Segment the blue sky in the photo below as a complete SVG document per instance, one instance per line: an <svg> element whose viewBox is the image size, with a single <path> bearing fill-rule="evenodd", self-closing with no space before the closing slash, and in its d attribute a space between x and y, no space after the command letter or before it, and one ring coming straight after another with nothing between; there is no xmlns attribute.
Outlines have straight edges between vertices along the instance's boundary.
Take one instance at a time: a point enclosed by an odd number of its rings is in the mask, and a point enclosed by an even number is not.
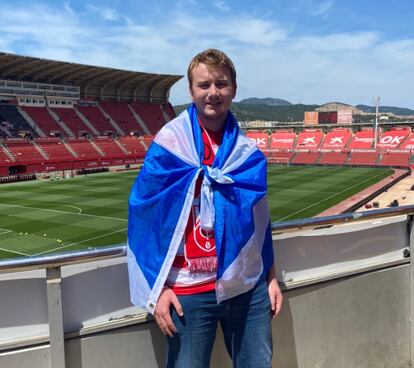
<svg viewBox="0 0 414 368"><path fill-rule="evenodd" d="M140 71L173 74L185 74L189 61L194 54L208 47L221 48L232 58L238 71L238 91L236 101L249 97L273 97L286 99L294 103L313 103L320 104L331 101L372 105L374 96L381 96L382 104L414 108L414 0L391 1L351 0L299 0L227 1L223 0L133 1L125 0L79 1L1 0L0 5L0 51L59 60ZM172 104L185 103L189 101L186 81L182 80L172 88L170 98Z"/></svg>

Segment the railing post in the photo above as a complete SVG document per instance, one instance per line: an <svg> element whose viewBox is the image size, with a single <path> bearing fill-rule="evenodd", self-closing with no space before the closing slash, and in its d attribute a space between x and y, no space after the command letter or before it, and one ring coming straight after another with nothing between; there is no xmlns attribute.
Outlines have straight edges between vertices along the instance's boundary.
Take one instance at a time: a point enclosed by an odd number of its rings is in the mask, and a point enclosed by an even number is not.
<svg viewBox="0 0 414 368"><path fill-rule="evenodd" d="M64 332L61 284L61 271L60 267L46 268L48 314L50 347L50 366L53 368L65 368Z"/></svg>
<svg viewBox="0 0 414 368"><path fill-rule="evenodd" d="M409 214L408 219L409 245L410 251L410 280L409 284L410 304L409 318L410 324L410 364L413 365L414 355L414 274L413 253L414 237L414 233L413 229L414 223L413 224L414 216Z"/></svg>

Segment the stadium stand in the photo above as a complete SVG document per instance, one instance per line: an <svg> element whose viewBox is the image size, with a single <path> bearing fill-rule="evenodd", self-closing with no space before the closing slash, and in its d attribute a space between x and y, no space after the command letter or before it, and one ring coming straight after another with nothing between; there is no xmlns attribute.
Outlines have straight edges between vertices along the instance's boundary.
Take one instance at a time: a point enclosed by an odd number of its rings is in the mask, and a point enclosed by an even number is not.
<svg viewBox="0 0 414 368"><path fill-rule="evenodd" d="M154 138L153 136L146 136L142 138L142 142L145 147L148 148L149 148L152 143L152 142Z"/></svg>
<svg viewBox="0 0 414 368"><path fill-rule="evenodd" d="M292 163L309 164L315 164L317 163L320 156L320 152L297 152L293 157L291 161Z"/></svg>
<svg viewBox="0 0 414 368"><path fill-rule="evenodd" d="M11 138L12 136L10 132L9 132L7 128L0 126L0 139L2 139Z"/></svg>
<svg viewBox="0 0 414 368"><path fill-rule="evenodd" d="M115 129L101 111L96 105L75 105L75 109L98 131L100 135L106 135L115 133Z"/></svg>
<svg viewBox="0 0 414 368"><path fill-rule="evenodd" d="M358 132L352 137L350 142L348 146L349 149L371 149L374 141L374 132L372 128L371 129L363 130Z"/></svg>
<svg viewBox="0 0 414 368"><path fill-rule="evenodd" d="M338 165L344 165L349 155L345 152L322 152L319 161L319 163L323 164Z"/></svg>
<svg viewBox="0 0 414 368"><path fill-rule="evenodd" d="M401 144L400 149L400 150L413 151L414 151L414 133L410 132L410 133L403 143Z"/></svg>
<svg viewBox="0 0 414 368"><path fill-rule="evenodd" d="M129 104L135 112L143 121L151 134L156 134L165 123L166 119L164 115L161 107L159 104L143 103L134 102Z"/></svg>
<svg viewBox="0 0 414 368"><path fill-rule="evenodd" d="M351 153L351 156L349 160L346 164L353 165L376 165L376 164L378 157L378 152L376 151L355 151Z"/></svg>
<svg viewBox="0 0 414 368"><path fill-rule="evenodd" d="M179 75L146 73L35 58L0 52L0 176L21 175L59 171L62 176L67 169L74 172L102 170L110 166L119 167L141 164L146 151L152 142L153 137L165 123L175 117L175 112L168 100L171 87L184 76Z"/></svg>
<svg viewBox="0 0 414 368"><path fill-rule="evenodd" d="M396 166L409 167L410 155L411 157L410 153L404 152L383 152L381 156L380 160L377 165L384 166Z"/></svg>
<svg viewBox="0 0 414 368"><path fill-rule="evenodd" d="M343 129L339 130L337 129L332 130L334 131L329 132L326 134L322 144L321 149L328 149L332 150L339 149L344 149L347 145L352 135L352 133L348 130Z"/></svg>
<svg viewBox="0 0 414 368"><path fill-rule="evenodd" d="M296 142L295 148L298 149L314 150L318 149L321 143L323 138L323 134L321 131L314 129L306 129L298 135Z"/></svg>
<svg viewBox="0 0 414 368"><path fill-rule="evenodd" d="M9 104L0 104L0 122L11 134L13 138L17 138L20 136L25 136L38 137L38 135L35 131L24 118L19 112L16 106Z"/></svg>
<svg viewBox="0 0 414 368"><path fill-rule="evenodd" d="M26 106L21 109L26 112L36 125L48 136L66 136L68 135L50 115L45 107L30 107Z"/></svg>
<svg viewBox="0 0 414 368"><path fill-rule="evenodd" d="M295 142L296 136L297 135L293 132L286 132L281 131L273 133L272 133L270 137L270 147L271 149L284 150L293 149L293 146Z"/></svg>
<svg viewBox="0 0 414 368"><path fill-rule="evenodd" d="M266 156L269 163L276 164L288 164L291 160L291 159L294 154L293 152L273 151L269 151Z"/></svg>
<svg viewBox="0 0 414 368"><path fill-rule="evenodd" d="M127 103L119 102L113 102L103 101L99 104L105 112L116 122L119 127L125 134L136 133L139 135L145 135L145 132L133 115L129 108Z"/></svg>
<svg viewBox="0 0 414 368"><path fill-rule="evenodd" d="M93 146L89 140L85 138L84 139L78 138L80 139L69 139L68 138L67 143L69 146L75 153L79 158L97 158L102 156L98 150Z"/></svg>
<svg viewBox="0 0 414 368"><path fill-rule="evenodd" d="M407 139L411 132L411 128L403 128L395 127L390 130L383 133L379 140L377 144L377 148L381 150L398 149L401 144Z"/></svg>
<svg viewBox="0 0 414 368"><path fill-rule="evenodd" d="M168 121L172 120L176 115L174 110L171 104L170 103L166 103L161 105L162 109L164 110L168 117Z"/></svg>
<svg viewBox="0 0 414 368"><path fill-rule="evenodd" d="M50 160L71 159L75 157L68 149L66 145L58 138L39 138L35 140L37 145L44 151Z"/></svg>
<svg viewBox="0 0 414 368"><path fill-rule="evenodd" d="M10 157L11 154L8 150L7 152L7 148L3 146L3 145L0 141L0 162L11 163L15 161L16 160L12 157Z"/></svg>
<svg viewBox="0 0 414 368"><path fill-rule="evenodd" d="M34 142L24 139L11 139L6 142L5 146L9 152L11 152L17 162L23 162L21 161L27 162L40 161L45 160L45 158L36 147Z"/></svg>
<svg viewBox="0 0 414 368"><path fill-rule="evenodd" d="M106 137L99 137L94 139L94 142L106 156L112 156L110 157L117 156L124 156L127 154L117 143L114 139Z"/></svg>
<svg viewBox="0 0 414 368"><path fill-rule="evenodd" d="M73 132L76 137L80 137L86 135L86 134L90 135L94 135L90 128L79 118L73 108L52 108L51 110L56 114L61 121L63 121L66 126Z"/></svg>
<svg viewBox="0 0 414 368"><path fill-rule="evenodd" d="M120 137L119 136L118 141L129 153L130 154L145 155L145 153L146 149L141 140L134 136L126 136L124 137Z"/></svg>
<svg viewBox="0 0 414 368"><path fill-rule="evenodd" d="M248 131L245 135L251 139L255 140L256 143L259 149L263 150L267 150L269 147L269 143L268 134L266 133L254 131Z"/></svg>

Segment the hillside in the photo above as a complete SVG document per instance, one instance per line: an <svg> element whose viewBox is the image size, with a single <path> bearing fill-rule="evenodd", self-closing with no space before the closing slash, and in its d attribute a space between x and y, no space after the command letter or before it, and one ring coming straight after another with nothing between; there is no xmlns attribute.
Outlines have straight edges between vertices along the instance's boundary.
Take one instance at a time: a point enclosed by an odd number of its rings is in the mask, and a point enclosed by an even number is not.
<svg viewBox="0 0 414 368"><path fill-rule="evenodd" d="M312 104L308 105L304 104L292 104L285 100L274 98L248 98L232 104L231 109L239 121L251 121L255 120L274 121L284 122L297 121L303 121L305 111L313 111L321 105ZM380 112L391 112L397 115L414 115L414 110L399 107L387 106L380 106ZM357 105L356 107L367 113L375 113L375 106ZM188 105L176 105L174 108L176 113L178 114L184 110ZM372 120L372 116L361 116L361 121L368 121Z"/></svg>
<svg viewBox="0 0 414 368"><path fill-rule="evenodd" d="M318 105L304 105L302 104L278 106L261 104L246 104L239 102L234 102L231 107L231 109L239 121L251 121L255 120L276 121L303 121L304 113L306 111L311 111L318 107ZM178 114L184 110L189 105L178 105L174 106L175 112Z"/></svg>
<svg viewBox="0 0 414 368"><path fill-rule="evenodd" d="M252 97L254 98L248 98L240 101L238 102L242 104L257 105L262 105L279 106L292 105L292 103L286 100L281 99L277 98L256 98Z"/></svg>
<svg viewBox="0 0 414 368"><path fill-rule="evenodd" d="M396 115L414 115L414 110L413 110L406 108L397 107L391 106L381 106L380 105L379 110L380 113L385 112L390 112ZM356 107L367 113L375 113L375 106L359 105L356 106Z"/></svg>

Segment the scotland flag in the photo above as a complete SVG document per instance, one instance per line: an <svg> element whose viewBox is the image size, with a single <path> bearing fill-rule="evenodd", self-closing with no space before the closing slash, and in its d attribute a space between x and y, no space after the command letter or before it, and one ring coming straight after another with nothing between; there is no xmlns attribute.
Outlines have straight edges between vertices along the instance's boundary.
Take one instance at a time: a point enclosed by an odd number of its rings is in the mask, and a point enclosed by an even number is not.
<svg viewBox="0 0 414 368"><path fill-rule="evenodd" d="M200 208L202 221L201 226L205 229L214 229L218 262L216 286L217 302L236 296L253 288L261 276L266 274L273 263L273 253L268 206L266 192L266 159L253 141L248 138L241 132L233 115L229 112L225 123L222 142L218 150L212 167L202 166L204 151L201 129L197 119L196 107L192 104L189 108L163 127L157 135L147 153L143 167L132 188L129 200L128 254L129 283L132 303L153 313L158 299L184 234L194 196L196 180L201 175L203 176Z"/></svg>

